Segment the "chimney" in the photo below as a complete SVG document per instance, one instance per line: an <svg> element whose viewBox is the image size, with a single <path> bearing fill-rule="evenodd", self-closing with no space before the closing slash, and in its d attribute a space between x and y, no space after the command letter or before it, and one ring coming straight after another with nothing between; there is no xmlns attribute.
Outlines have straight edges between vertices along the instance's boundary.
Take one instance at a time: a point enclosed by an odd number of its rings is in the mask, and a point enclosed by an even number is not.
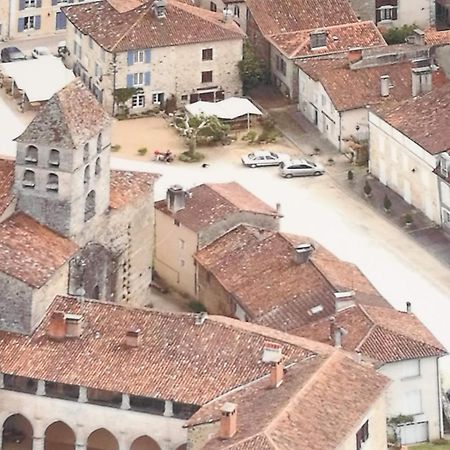
<svg viewBox="0 0 450 450"><path fill-rule="evenodd" d="M419 29L415 29L413 32L413 36L414 44L417 45L425 45L425 32Z"/></svg>
<svg viewBox="0 0 450 450"><path fill-rule="evenodd" d="M336 327L336 321L335 317L331 316L329 320L330 324L330 329L329 336L331 340L334 340L334 336Z"/></svg>
<svg viewBox="0 0 450 450"><path fill-rule="evenodd" d="M334 331L333 339L334 345L337 348L341 348L342 346L342 342L343 330L341 327L335 326Z"/></svg>
<svg viewBox="0 0 450 450"><path fill-rule="evenodd" d="M229 439L233 437L236 433L237 429L237 405L230 402L226 402L221 408L220 431L220 439Z"/></svg>
<svg viewBox="0 0 450 450"><path fill-rule="evenodd" d="M389 92L391 87L391 83L389 75L384 75L380 77L380 85L381 89L379 90L381 91L380 93L382 97L387 97L389 96Z"/></svg>
<svg viewBox="0 0 450 450"><path fill-rule="evenodd" d="M278 361L280 362L276 362L272 363L271 367L270 378L270 387L273 388L277 388L282 384L284 376L284 364L283 360Z"/></svg>
<svg viewBox="0 0 450 450"><path fill-rule="evenodd" d="M278 218L282 218L283 216L281 209L281 203L276 203L276 215Z"/></svg>
<svg viewBox="0 0 450 450"><path fill-rule="evenodd" d="M81 336L82 332L82 325L83 321L82 319L82 315L76 314L66 314L65 316L66 330L66 337L74 337L78 338Z"/></svg>
<svg viewBox="0 0 450 450"><path fill-rule="evenodd" d="M51 315L49 325L47 331L48 337L54 340L63 340L66 335L66 328L65 313L61 311L54 311Z"/></svg>
<svg viewBox="0 0 450 450"><path fill-rule="evenodd" d="M356 361L359 363L363 362L362 361L362 352L359 350L357 350L356 353Z"/></svg>
<svg viewBox="0 0 450 450"><path fill-rule="evenodd" d="M355 293L353 290L351 291L338 292L334 293L335 299L335 312L338 312L351 306L355 306L354 295L355 297Z"/></svg>
<svg viewBox="0 0 450 450"><path fill-rule="evenodd" d="M282 347L280 344L268 341L264 343L262 359L262 362L267 363L277 363L281 361L283 356L282 353Z"/></svg>
<svg viewBox="0 0 450 450"><path fill-rule="evenodd" d="M206 320L208 316L207 312L199 312L194 315L195 319L195 325L203 325Z"/></svg>
<svg viewBox="0 0 450 450"><path fill-rule="evenodd" d="M134 348L138 347L141 345L142 337L142 330L136 325L132 325L128 330L126 333L125 339L125 343L127 347Z"/></svg>
<svg viewBox="0 0 450 450"><path fill-rule="evenodd" d="M406 304L406 311L409 315L410 314L412 313L411 302L407 301Z"/></svg>
<svg viewBox="0 0 450 450"><path fill-rule="evenodd" d="M155 15L158 18L165 18L166 16L166 4L167 6L166 0L155 0L152 5Z"/></svg>
<svg viewBox="0 0 450 450"><path fill-rule="evenodd" d="M307 262L314 249L314 246L310 243L306 243L304 244L297 245L294 247L293 258L295 263L298 264L303 264Z"/></svg>
<svg viewBox="0 0 450 450"><path fill-rule="evenodd" d="M323 30L317 30L310 33L310 47L312 50L327 47L327 32Z"/></svg>
<svg viewBox="0 0 450 450"><path fill-rule="evenodd" d="M423 93L430 92L432 89L432 70L430 60L426 58L414 60L412 62L413 65L412 70L412 96L414 97Z"/></svg>
<svg viewBox="0 0 450 450"><path fill-rule="evenodd" d="M359 61L362 59L362 49L360 48L351 48L350 50L349 48L347 55L348 61L350 65Z"/></svg>
<svg viewBox="0 0 450 450"><path fill-rule="evenodd" d="M172 213L176 213L176 212L185 208L186 193L180 185L174 185L169 187L167 191L166 198L167 206L168 210Z"/></svg>

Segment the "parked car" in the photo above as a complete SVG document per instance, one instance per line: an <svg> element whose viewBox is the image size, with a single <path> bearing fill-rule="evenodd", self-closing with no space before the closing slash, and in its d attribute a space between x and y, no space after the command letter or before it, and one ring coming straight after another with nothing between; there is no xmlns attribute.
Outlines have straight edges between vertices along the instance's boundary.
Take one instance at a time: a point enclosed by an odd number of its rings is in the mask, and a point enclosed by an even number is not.
<svg viewBox="0 0 450 450"><path fill-rule="evenodd" d="M241 159L243 165L252 168L260 166L276 166L280 165L284 161L289 161L290 156L284 153L277 153L270 151L256 151L242 156Z"/></svg>
<svg viewBox="0 0 450 450"><path fill-rule="evenodd" d="M6 47L1 50L1 61L2 63L13 62L22 60L26 60L26 56L16 47Z"/></svg>
<svg viewBox="0 0 450 450"><path fill-rule="evenodd" d="M288 178L296 176L308 176L310 175L317 176L321 175L326 171L322 165L306 160L292 160L290 161L281 163L279 168L281 176Z"/></svg>
<svg viewBox="0 0 450 450"><path fill-rule="evenodd" d="M66 41L61 41L58 43L57 50L57 55L60 57L64 57L70 54L66 44Z"/></svg>
<svg viewBox="0 0 450 450"><path fill-rule="evenodd" d="M36 59L42 57L46 56L50 56L51 54L50 50L46 47L37 47L33 49L31 54L32 58Z"/></svg>

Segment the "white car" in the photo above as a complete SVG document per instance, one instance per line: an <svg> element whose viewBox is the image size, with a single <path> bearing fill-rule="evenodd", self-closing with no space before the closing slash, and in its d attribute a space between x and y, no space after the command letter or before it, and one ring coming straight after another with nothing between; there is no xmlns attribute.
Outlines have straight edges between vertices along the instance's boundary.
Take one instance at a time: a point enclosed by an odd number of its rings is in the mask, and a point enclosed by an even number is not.
<svg viewBox="0 0 450 450"><path fill-rule="evenodd" d="M31 54L34 59L40 58L46 56L50 56L51 54L50 50L46 47L37 47L33 49Z"/></svg>
<svg viewBox="0 0 450 450"><path fill-rule="evenodd" d="M256 151L245 156L244 154L241 158L242 163L244 166L254 168L260 166L278 166L284 161L289 161L290 156L284 153L277 153L270 151Z"/></svg>
<svg viewBox="0 0 450 450"><path fill-rule="evenodd" d="M286 162L282 162L279 167L280 175L286 178L290 178L296 176L310 176L308 175L317 176L322 175L325 171L324 167L317 163L307 160L301 159L303 160L293 160Z"/></svg>

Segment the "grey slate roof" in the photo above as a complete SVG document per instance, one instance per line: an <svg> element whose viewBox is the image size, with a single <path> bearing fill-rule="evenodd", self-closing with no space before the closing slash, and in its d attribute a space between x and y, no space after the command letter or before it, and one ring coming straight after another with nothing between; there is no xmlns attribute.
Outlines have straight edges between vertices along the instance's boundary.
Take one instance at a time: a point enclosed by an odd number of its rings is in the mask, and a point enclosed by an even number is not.
<svg viewBox="0 0 450 450"><path fill-rule="evenodd" d="M16 138L15 142L43 144L51 146L53 145L64 148L77 148L98 133L111 122L111 118L80 80L74 80L56 94L44 105L30 124L21 135Z"/></svg>

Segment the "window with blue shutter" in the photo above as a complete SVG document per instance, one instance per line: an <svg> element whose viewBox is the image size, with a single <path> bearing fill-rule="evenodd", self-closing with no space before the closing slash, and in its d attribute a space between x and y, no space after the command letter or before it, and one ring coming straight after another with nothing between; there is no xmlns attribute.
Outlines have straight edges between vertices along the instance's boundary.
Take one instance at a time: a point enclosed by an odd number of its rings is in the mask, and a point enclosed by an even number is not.
<svg viewBox="0 0 450 450"><path fill-rule="evenodd" d="M37 16L35 16L34 21L34 27L36 30L40 29L41 25L41 16L39 15Z"/></svg>
<svg viewBox="0 0 450 450"><path fill-rule="evenodd" d="M24 30L24 23L25 19L23 18L19 18L18 21L18 32L23 32Z"/></svg>
<svg viewBox="0 0 450 450"><path fill-rule="evenodd" d="M36 7L39 8L42 6L42 0L36 0Z"/></svg>
<svg viewBox="0 0 450 450"><path fill-rule="evenodd" d="M133 74L127 74L127 87L129 88L133 87L134 83L133 82Z"/></svg>
<svg viewBox="0 0 450 450"><path fill-rule="evenodd" d="M128 51L127 56L127 64L129 65L133 65L134 61L134 52L132 51Z"/></svg>
<svg viewBox="0 0 450 450"><path fill-rule="evenodd" d="M19 10L21 10L25 9L25 0L19 0ZM22 29L23 31L23 28Z"/></svg>
<svg viewBox="0 0 450 450"><path fill-rule="evenodd" d="M150 72L145 72L144 75L144 82L146 86L150 85L150 81L151 75L150 77Z"/></svg>
<svg viewBox="0 0 450 450"><path fill-rule="evenodd" d="M151 59L151 50L149 49L145 49L145 63L150 63Z"/></svg>
<svg viewBox="0 0 450 450"><path fill-rule="evenodd" d="M56 30L58 30L65 29L66 27L67 20L65 15L60 11L56 13Z"/></svg>

